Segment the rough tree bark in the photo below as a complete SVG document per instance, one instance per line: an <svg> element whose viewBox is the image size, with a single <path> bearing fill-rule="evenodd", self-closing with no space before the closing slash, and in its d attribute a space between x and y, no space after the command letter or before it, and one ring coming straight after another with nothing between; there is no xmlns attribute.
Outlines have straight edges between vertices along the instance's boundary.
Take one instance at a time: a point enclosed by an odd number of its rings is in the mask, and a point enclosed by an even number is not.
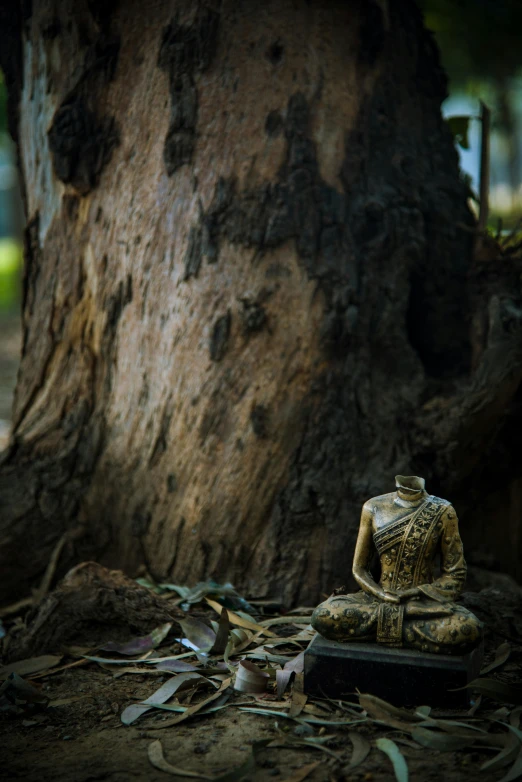
<svg viewBox="0 0 522 782"><path fill-rule="evenodd" d="M137 2L42 0L16 16L9 10L9 46L1 47L11 90L11 126L18 145L27 216L22 359L15 400L13 436L0 471L2 600L20 596L43 572L54 544L68 528L74 532L60 559L61 572L84 558L123 568L131 576L143 562L155 577L189 584L207 576L229 580L250 595L279 595L288 602L311 601L347 580L362 500L392 488L395 472L424 474L430 490L452 498L462 514L465 541L479 549L483 543L515 573L520 557L520 458L513 426L520 417L521 359L519 273L512 262L472 264L473 223L452 140L439 111L447 87L434 43L410 0L330 2L235 0L193 3L188 0Z"/></svg>

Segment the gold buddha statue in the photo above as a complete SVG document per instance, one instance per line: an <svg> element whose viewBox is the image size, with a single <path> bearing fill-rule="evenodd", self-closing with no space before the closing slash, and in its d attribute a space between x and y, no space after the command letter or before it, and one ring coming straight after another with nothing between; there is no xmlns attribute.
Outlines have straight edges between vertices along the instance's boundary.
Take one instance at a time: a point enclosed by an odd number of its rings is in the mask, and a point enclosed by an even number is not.
<svg viewBox="0 0 522 782"><path fill-rule="evenodd" d="M466 566L455 510L448 501L427 494L423 477L398 475L395 479L397 491L370 499L363 507L353 564L353 574L362 591L351 594L334 594L315 609L312 619L313 628L323 637L340 642L373 641L395 647L405 646L428 652L447 654L464 654L478 644L482 636L482 624L471 612L454 602L461 592L466 578ZM380 582L376 583L369 570L375 550L380 558L381 570ZM437 554L440 554L440 576L434 578L433 570Z"/></svg>

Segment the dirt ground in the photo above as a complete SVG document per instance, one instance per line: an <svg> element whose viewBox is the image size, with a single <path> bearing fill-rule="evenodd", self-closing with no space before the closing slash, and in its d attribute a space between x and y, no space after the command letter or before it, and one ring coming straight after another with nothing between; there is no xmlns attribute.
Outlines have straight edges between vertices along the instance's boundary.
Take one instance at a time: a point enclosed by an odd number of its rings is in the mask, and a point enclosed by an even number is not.
<svg viewBox="0 0 522 782"><path fill-rule="evenodd" d="M167 677L128 675L115 679L112 674L93 665L88 668L71 670L41 679L43 690L53 701L77 699L48 709L36 718L23 720L3 718L0 724L3 757L0 772L0 779L23 779L32 782L51 780L58 782L91 782L95 780L161 782L169 775L152 767L147 756L147 747L154 740L161 739L166 759L175 766L211 776L230 770L244 762L253 741L269 738L277 739L284 720L240 712L233 705L214 715L195 717L187 724L151 731L172 715L144 715L136 725L125 727L120 720L121 710L134 701L148 697ZM273 779L287 780L298 769L315 762L321 762L309 775L311 782L348 779L376 782L395 779L390 762L375 746L362 765L345 776L342 772L343 765L348 764L352 751L346 730L340 730L327 745L342 758L342 764L319 750L286 747L264 749L259 753L256 771L243 778L257 782ZM476 779L480 763L491 757L491 753L473 750L448 753L398 743L407 761L412 782L427 780L446 782ZM386 728L377 731L374 726L363 726L358 729L373 742L378 736L387 736L400 741L400 733ZM481 779L499 779L503 774L481 774ZM237 695L235 699L244 701L246 697Z"/></svg>
<svg viewBox="0 0 522 782"><path fill-rule="evenodd" d="M152 742L160 740L167 763L203 778L211 779L240 768L252 752L252 744L263 739L273 740L275 744L257 751L255 764L248 772L229 775L223 782L278 780L282 782L298 782L306 777L311 782L340 782L344 780L379 782L396 779L390 760L375 744L383 736L392 739L400 749L407 763L411 782L470 782L478 777L484 780L500 780L507 771L479 772L480 766L494 755L495 751L470 747L456 751L439 751L417 745L406 731L370 720L353 726L322 727L271 715L259 715L240 711L240 707L282 708L273 683L263 696L232 692L225 707L213 714L196 715L182 724L161 728L162 723L172 718L172 713L153 709L129 726L122 725L121 714L126 707L149 697L174 674L153 670L123 673L115 666L108 670L93 662L82 661L80 665L51 673L43 672L27 677L50 702L46 707L20 715L0 711L1 780L25 779L29 782L92 782L99 780L114 782L160 782L170 775L152 766L147 754ZM485 697L475 716L477 726L496 732L495 718L506 720L518 712ZM502 681L516 683L522 681L522 646L513 644L507 661L495 675ZM329 721L347 719L346 704L308 698L308 704ZM351 738L354 732L371 742L371 750L363 762L352 770L347 770L354 752ZM470 721L468 712L432 710L431 716ZM492 660L499 638L491 635L488 640L486 661ZM319 742L314 746L288 746L304 736ZM162 656L180 652L178 644L161 650ZM75 662L75 656L65 655L59 667ZM208 690L196 693L191 704L208 695ZM174 778L182 780L193 778L182 773ZM186 706L185 696L181 694L178 701Z"/></svg>

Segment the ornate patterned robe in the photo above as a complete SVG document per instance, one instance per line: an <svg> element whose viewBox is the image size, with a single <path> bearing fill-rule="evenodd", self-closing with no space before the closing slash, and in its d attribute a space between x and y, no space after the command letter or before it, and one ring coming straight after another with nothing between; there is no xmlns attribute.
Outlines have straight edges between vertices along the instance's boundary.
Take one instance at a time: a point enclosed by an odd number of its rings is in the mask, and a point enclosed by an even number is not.
<svg viewBox="0 0 522 782"><path fill-rule="evenodd" d="M449 502L430 495L414 508L393 505L395 493L374 498L365 505L374 518L373 545L380 558L381 568L380 584L385 591L392 592L417 587L423 597L411 599L418 606L443 607L440 615L410 618L406 614L406 603L396 604L381 601L366 592L331 597L315 609L312 621L314 628L323 636L337 640L372 640L392 646L411 646L426 651L458 653L476 644L481 635L481 625L474 615L454 602L460 593L465 582L466 568L456 513ZM434 579L434 564L440 553L441 575Z"/></svg>

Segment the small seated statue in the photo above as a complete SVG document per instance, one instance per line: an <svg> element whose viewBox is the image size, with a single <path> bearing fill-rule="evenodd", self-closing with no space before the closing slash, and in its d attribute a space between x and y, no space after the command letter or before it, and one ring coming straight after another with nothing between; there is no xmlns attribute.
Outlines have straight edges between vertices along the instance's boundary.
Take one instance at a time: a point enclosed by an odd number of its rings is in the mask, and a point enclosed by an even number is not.
<svg viewBox="0 0 522 782"><path fill-rule="evenodd" d="M372 641L394 647L409 647L428 652L446 654L464 654L477 645L482 636L482 624L471 612L454 602L461 592L466 578L466 565L455 511L448 501L427 494L423 477L398 475L395 480L397 491L370 499L363 507L353 564L353 575L363 591L351 594L335 594L315 608L312 620L313 628L325 638L341 642ZM375 550L380 558L381 570L380 582L376 583L368 570ZM434 579L433 568L437 553L440 553L440 576Z"/></svg>

